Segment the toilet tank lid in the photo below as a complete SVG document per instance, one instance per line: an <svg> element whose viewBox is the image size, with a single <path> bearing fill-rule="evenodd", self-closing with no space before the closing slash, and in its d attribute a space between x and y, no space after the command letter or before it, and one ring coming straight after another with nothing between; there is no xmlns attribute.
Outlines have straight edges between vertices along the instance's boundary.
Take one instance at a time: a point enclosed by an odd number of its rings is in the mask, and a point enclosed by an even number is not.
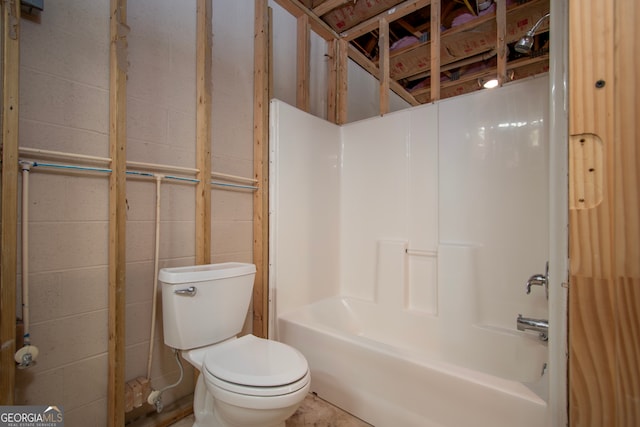
<svg viewBox="0 0 640 427"><path fill-rule="evenodd" d="M223 263L191 266L168 268L161 269L158 276L158 280L164 283L171 284L179 284L206 281L253 274L257 271L254 264L234 262Z"/></svg>

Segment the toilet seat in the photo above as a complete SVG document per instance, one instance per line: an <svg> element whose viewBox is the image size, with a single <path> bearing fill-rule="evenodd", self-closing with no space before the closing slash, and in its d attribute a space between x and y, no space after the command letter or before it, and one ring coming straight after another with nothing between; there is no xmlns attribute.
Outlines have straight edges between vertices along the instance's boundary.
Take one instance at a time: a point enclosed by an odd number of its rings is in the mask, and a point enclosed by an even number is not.
<svg viewBox="0 0 640 427"><path fill-rule="evenodd" d="M255 396L276 396L294 392L306 386L309 381L308 363L302 354L297 350L285 344L275 341L259 338L252 335L246 335L240 338L219 344L208 350L204 358L203 369L207 382L229 392Z"/></svg>
<svg viewBox="0 0 640 427"><path fill-rule="evenodd" d="M296 382L284 385L271 387L260 387L241 385L224 381L214 376L207 372L205 375L205 380L208 384L230 393L258 397L280 396L293 393L303 388L309 384L310 378L310 373L308 372L300 379Z"/></svg>

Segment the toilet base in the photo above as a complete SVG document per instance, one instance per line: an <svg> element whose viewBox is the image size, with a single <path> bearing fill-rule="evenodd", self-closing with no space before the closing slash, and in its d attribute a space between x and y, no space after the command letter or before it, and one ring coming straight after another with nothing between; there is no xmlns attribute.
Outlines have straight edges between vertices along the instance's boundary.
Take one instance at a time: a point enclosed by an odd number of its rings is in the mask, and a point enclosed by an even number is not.
<svg viewBox="0 0 640 427"><path fill-rule="evenodd" d="M221 401L216 401L211 393L208 389L204 380L204 375L200 374L197 379L194 397L194 410L195 422L192 427L285 427L285 422L282 417L288 418L293 414L301 402L289 408L280 408L272 410L261 410L246 408L238 408ZM225 414L232 414L236 418L235 422L222 417L223 412ZM269 423L269 418L282 420L274 423ZM308 384L302 392L306 393L308 389Z"/></svg>

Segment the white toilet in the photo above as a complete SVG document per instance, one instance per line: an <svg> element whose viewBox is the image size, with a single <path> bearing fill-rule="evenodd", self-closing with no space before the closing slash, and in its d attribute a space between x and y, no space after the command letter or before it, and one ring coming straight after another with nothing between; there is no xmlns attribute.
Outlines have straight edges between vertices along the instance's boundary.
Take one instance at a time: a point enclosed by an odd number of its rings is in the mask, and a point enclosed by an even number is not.
<svg viewBox="0 0 640 427"><path fill-rule="evenodd" d="M194 397L195 427L284 427L286 419L294 413L309 391L310 375L306 359L299 351L285 344L248 335L237 338L245 319L251 298L256 269L253 264L235 263L216 264L160 269L159 280L162 284L164 341L167 346L182 350L182 356L200 371Z"/></svg>

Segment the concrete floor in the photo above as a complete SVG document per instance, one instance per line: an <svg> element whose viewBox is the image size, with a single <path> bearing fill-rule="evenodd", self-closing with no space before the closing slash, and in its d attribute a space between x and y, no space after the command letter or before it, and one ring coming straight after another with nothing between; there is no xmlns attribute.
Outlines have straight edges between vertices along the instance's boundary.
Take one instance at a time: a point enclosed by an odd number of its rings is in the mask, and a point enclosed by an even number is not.
<svg viewBox="0 0 640 427"><path fill-rule="evenodd" d="M294 415L286 421L286 427L371 427L370 425L321 399L313 394L309 394L305 399ZM194 422L193 414L188 417L175 423L170 427L191 427Z"/></svg>

